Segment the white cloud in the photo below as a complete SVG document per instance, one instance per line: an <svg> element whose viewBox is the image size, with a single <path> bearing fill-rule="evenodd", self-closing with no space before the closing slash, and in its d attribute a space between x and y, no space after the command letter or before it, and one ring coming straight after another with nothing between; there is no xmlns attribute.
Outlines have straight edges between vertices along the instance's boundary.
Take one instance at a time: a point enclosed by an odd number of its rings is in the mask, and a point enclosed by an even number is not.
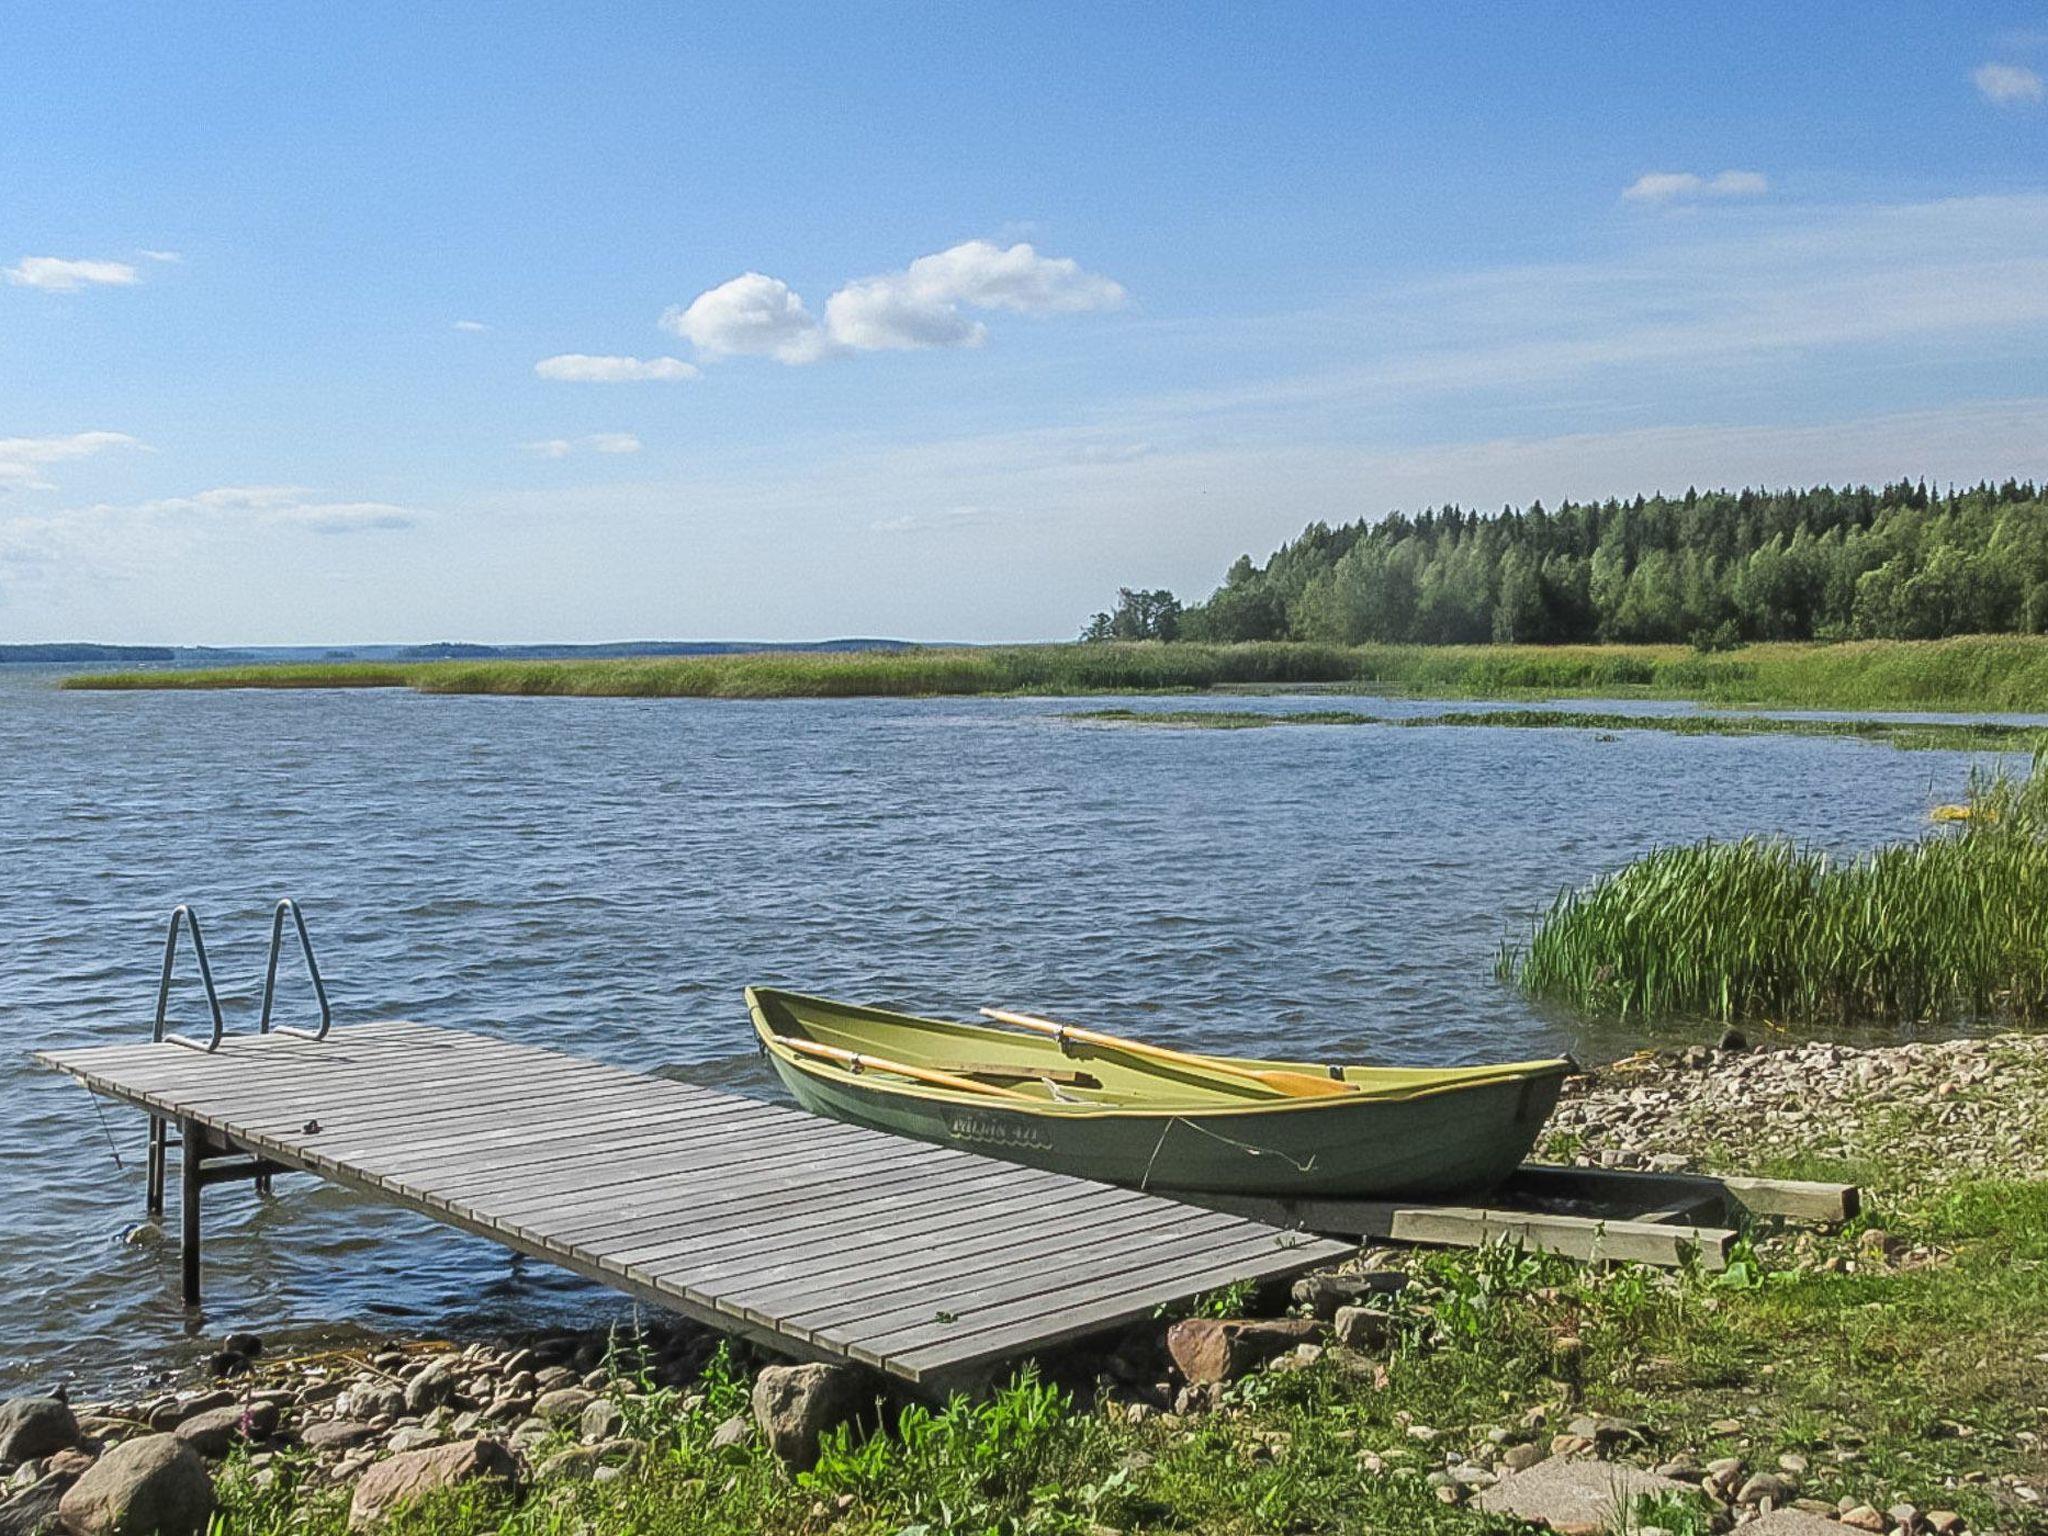
<svg viewBox="0 0 2048 1536"><path fill-rule="evenodd" d="M463 319L453 322L452 328L460 332L473 333L484 333L489 331L490 327L484 323L475 320Z"/></svg>
<svg viewBox="0 0 2048 1536"><path fill-rule="evenodd" d="M246 485L218 487L184 496L156 499L122 507L101 507L97 511L182 523L241 519L246 522L300 528L326 533L405 529L419 522L419 513L401 506L377 501L323 501L309 488L290 485Z"/></svg>
<svg viewBox="0 0 2048 1536"><path fill-rule="evenodd" d="M533 370L540 378L558 381L605 383L645 381L679 381L696 377L699 371L689 364L668 356L645 359L627 356L597 356L581 354L563 354L539 360Z"/></svg>
<svg viewBox="0 0 2048 1536"><path fill-rule="evenodd" d="M76 260L46 256L24 256L16 265L0 270L9 283L52 292L67 292L94 285L122 286L135 284L140 280L137 270L130 264L104 260Z"/></svg>
<svg viewBox="0 0 2048 1536"><path fill-rule="evenodd" d="M783 281L757 272L749 272L698 295L687 307L672 306L660 316L660 327L690 342L706 357L749 355L771 356L790 364L814 361L828 350L826 338L798 295Z"/></svg>
<svg viewBox="0 0 2048 1536"><path fill-rule="evenodd" d="M964 311L978 309L1037 315L1077 313L1115 308L1125 302L1125 290L1110 278L1086 271L1073 259L1043 257L1027 242L1004 247L977 239L913 261L905 270L850 281L827 299L822 321L814 318L799 295L781 280L753 271L699 294L688 306L673 306L660 317L663 328L690 341L707 358L743 355L769 356L790 364L808 363L848 351L916 350L978 346L987 338L987 326Z"/></svg>
<svg viewBox="0 0 2048 1536"><path fill-rule="evenodd" d="M526 451L548 459L562 459L581 449L609 455L623 455L640 452L643 445L634 433L627 432L605 432L585 435L576 439L558 437L521 444Z"/></svg>
<svg viewBox="0 0 2048 1536"><path fill-rule="evenodd" d="M1770 188L1765 174L1753 171L1729 169L1708 177L1691 172L1652 172L1644 174L1622 192L1624 200L1649 203L1661 203L1698 197L1747 197L1764 195Z"/></svg>
<svg viewBox="0 0 2048 1536"><path fill-rule="evenodd" d="M89 431L61 436L0 438L0 489L46 490L52 488L41 472L48 465L86 457L111 448L141 446L137 439L126 434L107 431Z"/></svg>
<svg viewBox="0 0 2048 1536"><path fill-rule="evenodd" d="M1074 313L1110 309L1123 304L1126 291L1111 279L1085 271L1073 259L1042 257L1030 244L1021 242L1006 248L977 239L913 261L905 271L857 280L833 295L826 304L826 329L836 344L857 350L900 350L979 345L986 337L986 327L961 313L963 308L1003 310L1023 314Z"/></svg>
<svg viewBox="0 0 2048 1536"><path fill-rule="evenodd" d="M2040 73L2024 66L1988 61L1975 69L1972 78L1979 92L1987 101L1999 106L2014 106L2039 102L2044 98L2044 83Z"/></svg>
<svg viewBox="0 0 2048 1536"><path fill-rule="evenodd" d="M168 264L182 262L182 253L176 251L144 248L137 253L145 259L155 262Z"/></svg>

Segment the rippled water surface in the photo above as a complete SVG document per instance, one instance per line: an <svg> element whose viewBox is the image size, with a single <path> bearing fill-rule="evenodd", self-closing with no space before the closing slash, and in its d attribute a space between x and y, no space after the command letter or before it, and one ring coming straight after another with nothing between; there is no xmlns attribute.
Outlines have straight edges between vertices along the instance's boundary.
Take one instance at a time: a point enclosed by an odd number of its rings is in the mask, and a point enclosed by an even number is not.
<svg viewBox="0 0 2048 1536"><path fill-rule="evenodd" d="M26 1061L34 1047L146 1038L166 914L180 900L200 910L233 1028L253 1028L271 902L290 893L305 905L339 1020L399 1016L503 1034L766 1095L772 1078L752 1049L740 988L761 980L949 1015L1001 1001L1172 1041L1264 1053L1450 1063L1630 1045L1535 1010L1492 978L1495 950L1556 892L1665 840L1776 831L1847 850L1922 831L1928 805L1959 790L1968 759L1843 741L1440 728L1181 731L1077 725L1061 713L1138 700L716 701L423 698L406 692L60 694L47 673L0 668L0 1363L0 1387L76 1376L97 1384L234 1326L287 1333L350 1325L446 1330L620 1308L598 1288L305 1178L283 1179L269 1202L236 1185L209 1196L206 1315L189 1319L178 1304L175 1246L141 1231L141 1119ZM293 971L280 1006L310 1016L309 990ZM1376 701L1374 711L1432 713L1442 704ZM177 993L183 1023L199 1025L195 990ZM1329 701L1295 697L1258 708L1315 708Z"/></svg>

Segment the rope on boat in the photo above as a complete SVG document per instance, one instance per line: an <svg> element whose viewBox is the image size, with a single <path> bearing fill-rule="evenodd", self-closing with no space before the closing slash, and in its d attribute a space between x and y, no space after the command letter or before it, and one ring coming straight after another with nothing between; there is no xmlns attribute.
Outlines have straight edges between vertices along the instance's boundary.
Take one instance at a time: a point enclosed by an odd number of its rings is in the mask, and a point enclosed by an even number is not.
<svg viewBox="0 0 2048 1536"><path fill-rule="evenodd" d="M1141 1191L1149 1188L1150 1177L1168 1135L1177 1124L1255 1157L1270 1156L1279 1158L1299 1173L1306 1174L1314 1170L1316 1158L1313 1153L1303 1162L1276 1148L1264 1147L1230 1137L1177 1115L1168 1118L1163 1126L1138 1187Z"/></svg>

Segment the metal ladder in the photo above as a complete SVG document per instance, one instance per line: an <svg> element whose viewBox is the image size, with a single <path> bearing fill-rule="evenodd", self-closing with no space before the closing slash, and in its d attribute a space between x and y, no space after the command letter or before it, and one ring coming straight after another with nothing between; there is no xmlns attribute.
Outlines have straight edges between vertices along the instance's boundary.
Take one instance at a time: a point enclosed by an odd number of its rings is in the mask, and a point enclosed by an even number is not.
<svg viewBox="0 0 2048 1536"><path fill-rule="evenodd" d="M170 915L151 1039L210 1054L218 1050L226 1034L223 1010L213 978L197 913L187 904L179 904ZM258 1034L280 1033L318 1042L328 1035L333 1015L302 911L294 899L283 898L274 909L258 1027ZM198 1184L233 1177L253 1177L259 1192L268 1192L275 1167L257 1158L247 1166L203 1168L209 1154L204 1133L194 1122L181 1125L179 1139L187 1225L186 1251L196 1257L197 1247L195 1225ZM319 1006L319 1024L314 1028L272 1024L272 1014L286 915L290 914ZM211 1018L211 1033L202 1039L167 1029L169 998L181 930L188 931ZM167 1150L172 1143L165 1117L150 1116L147 1164L147 1215L161 1219L165 1210ZM188 1276L188 1299L196 1299L196 1277Z"/></svg>

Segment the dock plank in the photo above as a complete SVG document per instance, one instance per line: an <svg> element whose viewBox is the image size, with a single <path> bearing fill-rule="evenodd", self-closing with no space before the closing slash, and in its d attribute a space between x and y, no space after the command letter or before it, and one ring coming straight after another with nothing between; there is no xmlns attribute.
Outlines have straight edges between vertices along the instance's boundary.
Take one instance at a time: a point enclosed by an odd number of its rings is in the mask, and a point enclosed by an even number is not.
<svg viewBox="0 0 2048 1536"><path fill-rule="evenodd" d="M95 1092L170 1118L193 1120L215 1140L418 1212L799 1357L856 1361L933 1388L1238 1280L1278 1279L1351 1250L1236 1216L812 1117L803 1112L487 1035L399 1021L338 1026L320 1043L283 1035L230 1037L211 1055L168 1043L96 1045L38 1055Z"/></svg>

